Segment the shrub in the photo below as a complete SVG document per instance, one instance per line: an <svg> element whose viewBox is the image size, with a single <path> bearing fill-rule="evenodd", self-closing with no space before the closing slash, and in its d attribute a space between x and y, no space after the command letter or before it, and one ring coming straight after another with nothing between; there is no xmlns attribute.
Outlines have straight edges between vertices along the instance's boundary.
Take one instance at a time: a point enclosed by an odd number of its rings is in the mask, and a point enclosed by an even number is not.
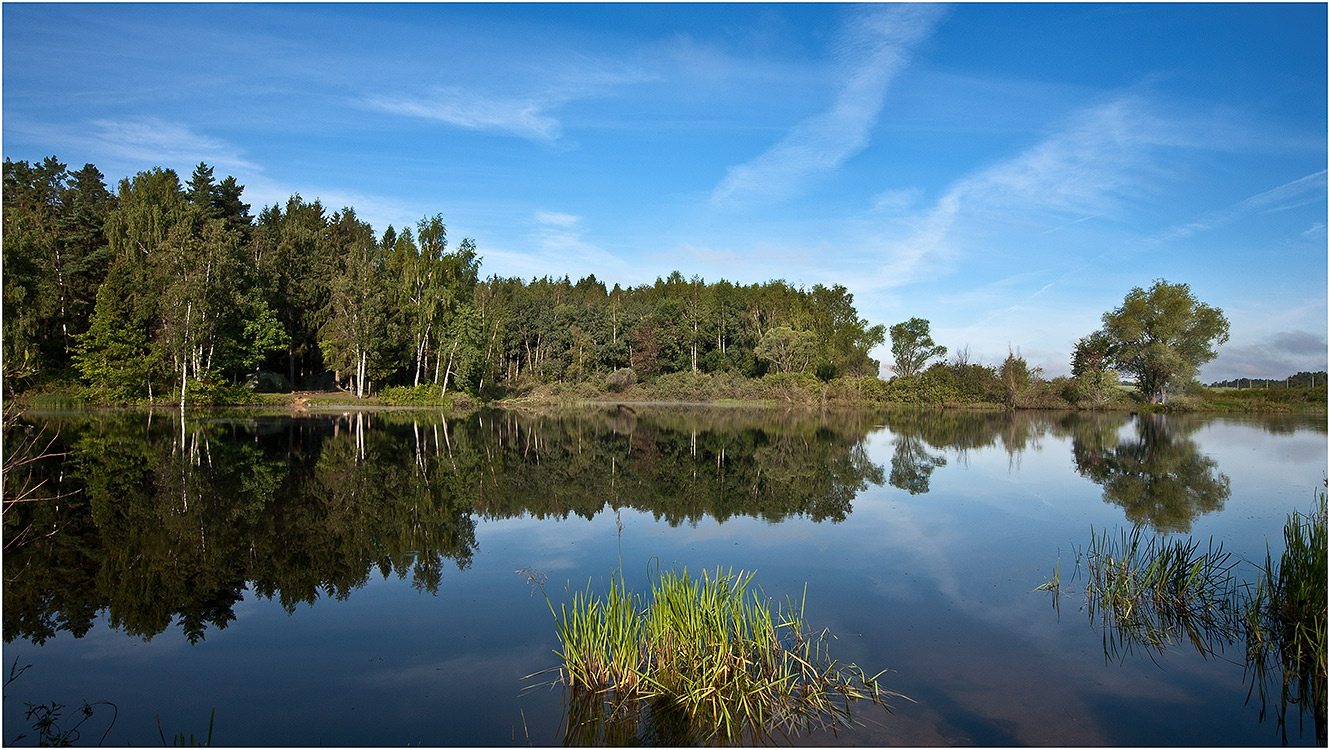
<svg viewBox="0 0 1330 750"><path fill-rule="evenodd" d="M682 371L665 374L657 377L649 390L657 399L671 401L706 401L719 397L719 390L716 380L710 375L700 372Z"/></svg>
<svg viewBox="0 0 1330 750"><path fill-rule="evenodd" d="M830 397L834 400L852 403L873 403L887 401L887 382L874 375L858 377L842 377L834 379L831 383Z"/></svg>
<svg viewBox="0 0 1330 750"><path fill-rule="evenodd" d="M792 373L768 373L761 378L762 392L766 398L790 402L806 402L815 400L820 398L823 384L814 376L804 372Z"/></svg>
<svg viewBox="0 0 1330 750"><path fill-rule="evenodd" d="M637 383L637 374L631 367L625 367L616 370L609 374L606 379L606 386L612 392L619 393Z"/></svg>
<svg viewBox="0 0 1330 750"><path fill-rule="evenodd" d="M244 384L227 384L217 373L206 373L203 377L188 382L185 395L187 405L245 405L257 403L259 398ZM178 402L179 396L177 392L173 400Z"/></svg>

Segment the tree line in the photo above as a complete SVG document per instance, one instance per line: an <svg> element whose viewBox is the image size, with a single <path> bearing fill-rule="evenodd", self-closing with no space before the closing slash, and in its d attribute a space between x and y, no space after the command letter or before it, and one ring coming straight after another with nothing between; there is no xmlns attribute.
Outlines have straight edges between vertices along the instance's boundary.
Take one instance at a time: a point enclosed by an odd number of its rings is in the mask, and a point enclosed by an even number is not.
<svg viewBox="0 0 1330 750"><path fill-rule="evenodd" d="M388 386L496 395L519 383L599 382L622 385L675 372L726 373L758 378L767 372L815 374L821 378L877 375L878 363L868 352L885 340L885 329L860 318L844 286L797 288L779 280L750 286L685 278L677 271L651 284L626 288L597 280L481 278L479 249L470 237L451 247L442 215L425 216L414 226L375 231L348 206L336 211L297 195L252 215L233 176L217 181L211 167L201 163L184 183L173 170L156 167L121 180L113 193L93 164L73 172L53 156L39 163L4 161L4 377L11 392L51 383L81 383L96 400L116 402L179 400L181 404L211 401L228 388L348 388L361 397Z"/></svg>
<svg viewBox="0 0 1330 750"><path fill-rule="evenodd" d="M893 378L883 382L871 350L887 341L888 329L861 319L844 285L795 288L781 280L745 285L672 274L628 289L595 278L481 278L481 256L473 238L452 246L441 214L378 233L349 207L333 211L298 194L253 216L234 177L215 180L212 168L200 162L186 183L171 170L156 167L120 181L114 194L91 163L73 172L52 156L39 163L4 161L4 380L8 392L73 385L94 402L244 402L252 390L342 389L404 403L434 402L458 390L485 399L532 392L585 396L649 385L635 395L658 398L679 392L690 400L725 397L899 402L921 404L988 404L1012 407L1100 407L1124 399L1118 376L1130 377L1141 397L1159 404L1198 386L1194 376L1229 337L1224 312L1195 298L1188 285L1161 280L1129 291L1121 306L1102 315L1103 327L1076 342L1071 357L1072 377L1047 381L1014 350L1000 365L982 365L933 341L927 319L915 317L890 327Z"/></svg>
<svg viewBox="0 0 1330 750"><path fill-rule="evenodd" d="M1282 379L1256 378L1240 378L1211 382L1209 387L1220 388L1260 388L1265 389L1272 388L1313 388L1319 386L1324 386L1327 382L1327 371L1321 371L1313 372L1301 371Z"/></svg>

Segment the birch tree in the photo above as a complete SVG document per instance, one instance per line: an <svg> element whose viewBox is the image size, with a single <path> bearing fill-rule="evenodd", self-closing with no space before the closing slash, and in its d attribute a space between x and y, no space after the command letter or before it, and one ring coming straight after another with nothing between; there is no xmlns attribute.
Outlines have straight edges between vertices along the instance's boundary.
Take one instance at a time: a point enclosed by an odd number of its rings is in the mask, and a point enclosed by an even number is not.
<svg viewBox="0 0 1330 750"><path fill-rule="evenodd" d="M388 376L393 368L390 357L385 356L391 347L389 320L388 291L385 283L384 262L370 226L358 220L350 207L333 215L324 238L325 250L333 260L327 321L321 329L320 342L325 361L340 373L345 371L351 379L352 389L359 399L369 394L369 382Z"/></svg>

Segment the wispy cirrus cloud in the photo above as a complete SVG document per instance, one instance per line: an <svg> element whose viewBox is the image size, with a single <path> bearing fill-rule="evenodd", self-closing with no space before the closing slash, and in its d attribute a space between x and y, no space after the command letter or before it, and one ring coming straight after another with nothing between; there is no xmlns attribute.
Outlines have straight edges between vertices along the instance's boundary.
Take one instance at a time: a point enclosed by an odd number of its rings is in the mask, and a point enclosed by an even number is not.
<svg viewBox="0 0 1330 750"><path fill-rule="evenodd" d="M908 227L902 238L879 244L881 261L875 278L881 287L898 287L915 279L923 268L935 269L970 248L970 237L981 229L986 235L1007 230L1039 236L1095 218L1119 216L1128 205L1147 197L1162 169L1154 158L1160 148L1181 146L1187 139L1177 124L1156 114L1147 99L1124 95L1086 108L1067 119L1063 126L1021 152L954 181L932 205L913 214L894 219L895 225Z"/></svg>
<svg viewBox="0 0 1330 750"><path fill-rule="evenodd" d="M143 164L192 166L202 161L225 171L260 171L260 167L245 158L240 148L226 141L197 132L185 125L153 117L94 120L76 129L68 129L58 126L49 131L50 140L79 149L108 155L111 159L136 164Z"/></svg>
<svg viewBox="0 0 1330 750"><path fill-rule="evenodd" d="M372 108L391 113L440 122L465 129L497 132L538 141L555 141L561 136L561 124L547 112L568 99L560 97L494 97L458 87L443 87L421 96L371 96L365 102Z"/></svg>
<svg viewBox="0 0 1330 750"><path fill-rule="evenodd" d="M614 65L584 60L575 61L547 68L537 68L538 73L512 73L519 82L515 85L503 81L502 88L527 90L520 93L507 93L475 86L439 85L419 92L368 95L361 101L364 105L383 112L439 122L462 129L503 134L548 143L556 142L563 136L563 126L555 111L577 100L601 94L617 86L651 80L655 76L631 66Z"/></svg>
<svg viewBox="0 0 1330 750"><path fill-rule="evenodd" d="M1224 209L1206 214L1194 220L1173 226L1163 232L1159 239L1166 240L1183 238L1202 232L1217 229L1248 216L1288 210L1316 203L1325 204L1327 192L1327 170L1320 170L1245 199Z"/></svg>
<svg viewBox="0 0 1330 750"><path fill-rule="evenodd" d="M711 196L712 205L774 201L793 195L808 178L835 168L868 145L870 132L884 106L889 82L908 62L915 47L931 35L946 11L942 6L928 4L865 8L851 19L837 46L838 70L842 76L831 108L796 125L781 141L753 160L730 168Z"/></svg>

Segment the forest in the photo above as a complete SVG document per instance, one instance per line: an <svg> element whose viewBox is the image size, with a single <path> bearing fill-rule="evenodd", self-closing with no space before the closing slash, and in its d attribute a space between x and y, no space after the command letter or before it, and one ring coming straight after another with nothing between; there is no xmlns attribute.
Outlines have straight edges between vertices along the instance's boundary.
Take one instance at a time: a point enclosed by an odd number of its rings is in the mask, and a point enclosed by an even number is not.
<svg viewBox="0 0 1330 750"><path fill-rule="evenodd" d="M54 383L80 383L94 402L223 401L238 385L260 390L344 388L362 397L393 387L499 396L525 384L586 382L617 389L671 373L730 373L751 379L772 373L813 373L822 378L877 376L878 364L867 352L884 341L885 329L860 319L844 286L795 288L780 280L746 286L684 278L678 271L654 283L626 289L600 280L481 278L481 255L470 237L451 245L442 216L424 217L414 226L375 231L349 207L333 210L297 195L252 215L233 176L220 180L202 163L184 184L171 169L153 168L121 181L113 194L93 164L73 172L53 156L38 164L4 161L4 348L8 388L14 392Z"/></svg>
<svg viewBox="0 0 1330 750"><path fill-rule="evenodd" d="M965 346L952 352L932 341L927 320L915 317L887 328L861 319L845 286L798 288L780 280L744 285L673 274L628 289L596 278L482 278L480 249L471 237L451 245L442 214L378 233L349 207L334 210L296 194L253 215L234 176L216 180L212 167L201 162L184 183L173 170L156 167L121 180L113 193L92 163L74 172L52 155L39 163L4 161L3 220L4 390L7 397L57 394L75 403L244 404L263 392L340 391L393 404L444 404L456 399L584 399L889 403L1027 408L1107 408L1149 402L1194 405L1208 397L1194 375L1228 337L1223 312L1195 300L1187 285L1157 280L1149 290L1133 288L1119 309L1104 314L1104 328L1080 339L1071 357L1072 376L1046 380L1015 351L999 364L973 363ZM1227 395L1220 408L1246 410L1325 408L1325 381L1298 375L1256 397ZM890 336L893 378L884 381L870 352ZM1119 373L1133 378L1137 388L1121 387Z"/></svg>

